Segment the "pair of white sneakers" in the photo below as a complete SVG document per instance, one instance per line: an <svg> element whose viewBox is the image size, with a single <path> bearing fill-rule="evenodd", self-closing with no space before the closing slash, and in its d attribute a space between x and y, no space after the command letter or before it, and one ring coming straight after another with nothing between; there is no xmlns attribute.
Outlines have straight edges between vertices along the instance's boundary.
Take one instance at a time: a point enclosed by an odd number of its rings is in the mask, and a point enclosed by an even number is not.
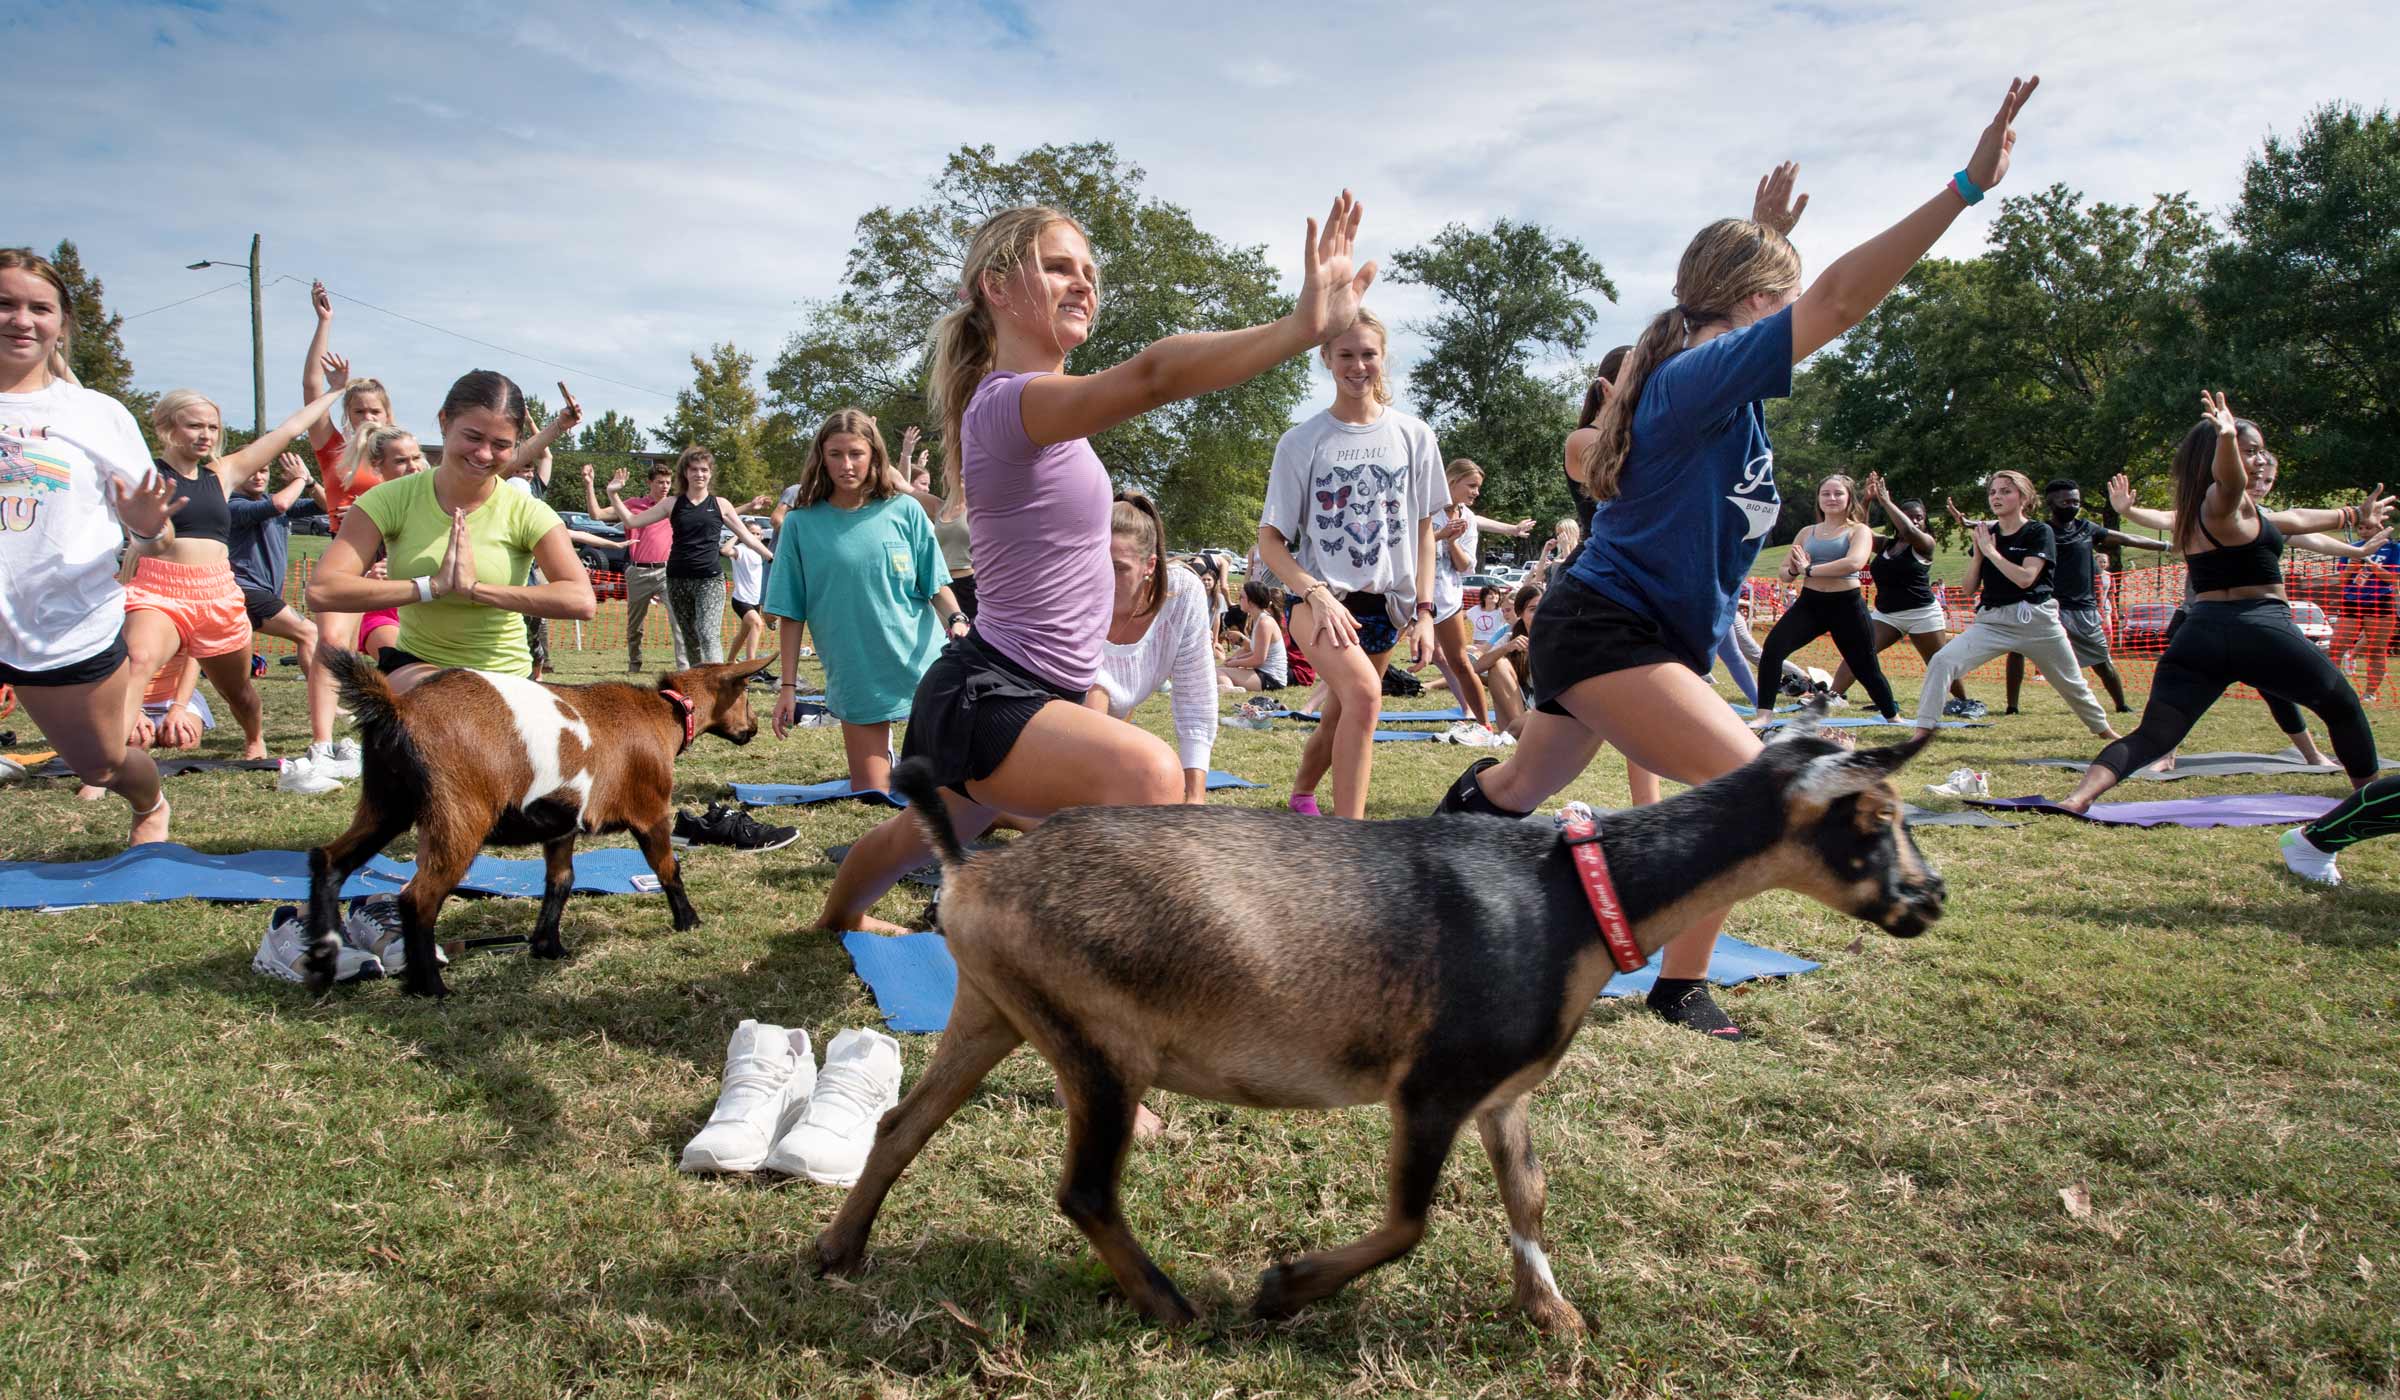
<svg viewBox="0 0 2400 1400"><path fill-rule="evenodd" d="M767 1170L839 1187L854 1184L862 1171L880 1118L898 1102L902 1067L898 1044L893 1038L865 1028L843 1029L828 1046L822 1071L818 1070L807 1031L744 1019L731 1036L721 1093L709 1121L681 1153L680 1170L697 1173L732 1173Z"/></svg>
<svg viewBox="0 0 2400 1400"><path fill-rule="evenodd" d="M276 783L278 792L312 795L338 790L343 781L360 778L362 771L362 755L356 740L347 737L328 743L311 743L301 756L281 760Z"/></svg>
<svg viewBox="0 0 2400 1400"><path fill-rule="evenodd" d="M338 932L342 942L336 951L336 981L340 983L399 975L406 970L405 947L396 895L381 894L352 899ZM301 968L308 946L306 922L298 906L282 905L275 910L253 958L254 971L296 984L305 980ZM446 966L449 958L435 945L436 965Z"/></svg>

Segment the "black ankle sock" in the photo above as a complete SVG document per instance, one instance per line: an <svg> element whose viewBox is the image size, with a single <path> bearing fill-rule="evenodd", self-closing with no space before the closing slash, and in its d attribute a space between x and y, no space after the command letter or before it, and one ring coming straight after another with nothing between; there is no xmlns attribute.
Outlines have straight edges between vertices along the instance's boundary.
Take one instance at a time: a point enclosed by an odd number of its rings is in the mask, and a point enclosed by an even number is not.
<svg viewBox="0 0 2400 1400"><path fill-rule="evenodd" d="M1522 819L1529 813L1502 808L1487 797L1481 786L1479 776L1483 770L1497 765L1499 760L1489 757L1476 760L1447 792L1435 810L1434 815L1455 814L1479 814L1515 820Z"/></svg>
<svg viewBox="0 0 2400 1400"><path fill-rule="evenodd" d="M1669 979L1662 976L1657 979L1647 998L1648 1007L1671 1024L1684 1026L1722 1040L1741 1040L1744 1034L1715 1002L1704 979Z"/></svg>

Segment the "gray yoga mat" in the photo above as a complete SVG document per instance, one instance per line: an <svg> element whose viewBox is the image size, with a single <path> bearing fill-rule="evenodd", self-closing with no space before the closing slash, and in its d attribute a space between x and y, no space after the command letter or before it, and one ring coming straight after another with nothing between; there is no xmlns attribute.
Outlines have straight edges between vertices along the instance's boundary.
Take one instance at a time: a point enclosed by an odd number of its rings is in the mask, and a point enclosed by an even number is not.
<svg viewBox="0 0 2400 1400"><path fill-rule="evenodd" d="M2023 825L2019 822L2001 820L1984 812L1971 810L1944 812L1923 808L1911 803L1903 803L1904 823L1909 826L1942 826L2011 828Z"/></svg>
<svg viewBox="0 0 2400 1400"><path fill-rule="evenodd" d="M2163 772L2148 768L2127 778L2123 781L2168 782L2197 777L2309 774L2336 775L2342 772L2339 764L2310 765L2302 762L2296 749L2288 747L2278 753L2218 752L2181 755L2174 770ZM2057 758L2016 759L2026 765L2052 767L2082 773L2091 765L2088 760ZM2379 760L2382 769L2400 768L2400 762L2385 757Z"/></svg>

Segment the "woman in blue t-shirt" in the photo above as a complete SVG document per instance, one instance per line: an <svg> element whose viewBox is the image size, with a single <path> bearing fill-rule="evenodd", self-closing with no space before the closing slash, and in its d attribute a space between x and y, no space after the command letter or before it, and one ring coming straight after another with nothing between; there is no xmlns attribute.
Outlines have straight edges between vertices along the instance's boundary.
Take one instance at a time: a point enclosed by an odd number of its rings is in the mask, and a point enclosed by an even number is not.
<svg viewBox="0 0 2400 1400"><path fill-rule="evenodd" d="M2039 79L2011 83L1964 169L1901 221L1838 259L1802 294L1799 257L1786 237L1806 202L1789 203L1797 168L1786 165L1761 182L1752 220L1722 219L1699 232L1679 259L1674 307L1653 317L1625 362L1599 421L1584 476L1593 498L1607 503L1581 553L1546 594L1531 644L1536 707L1507 761L1479 760L1453 787L1438 809L1522 816L1578 777L1604 740L1661 777L1701 783L1746 763L1761 744L1707 682L1711 651L1732 621L1735 597L1780 509L1761 400L1789 395L1793 365L1862 321L1967 207L2006 175L2015 138L2013 119ZM1727 1038L1741 1035L1707 992L1705 978L1716 934L1730 909L1705 911L1667 947L1650 1005L1670 1021Z"/></svg>

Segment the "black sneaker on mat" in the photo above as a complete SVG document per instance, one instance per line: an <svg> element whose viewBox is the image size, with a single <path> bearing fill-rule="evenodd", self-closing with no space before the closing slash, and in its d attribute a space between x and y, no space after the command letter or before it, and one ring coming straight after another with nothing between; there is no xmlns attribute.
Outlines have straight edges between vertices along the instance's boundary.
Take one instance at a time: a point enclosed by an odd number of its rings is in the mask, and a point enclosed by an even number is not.
<svg viewBox="0 0 2400 1400"><path fill-rule="evenodd" d="M1671 1024L1679 1025L1719 1039L1737 1041L1744 1038L1742 1031L1717 1004L1704 980L1684 981L1658 978L1647 998L1649 1008Z"/></svg>
<svg viewBox="0 0 2400 1400"><path fill-rule="evenodd" d="M679 813L677 841L682 844L700 844L721 845L749 852L771 851L791 844L799 836L796 828L765 825L755 820L744 810L713 804L701 818L690 819L687 814ZM691 822L692 834L688 841L682 835L686 820Z"/></svg>

